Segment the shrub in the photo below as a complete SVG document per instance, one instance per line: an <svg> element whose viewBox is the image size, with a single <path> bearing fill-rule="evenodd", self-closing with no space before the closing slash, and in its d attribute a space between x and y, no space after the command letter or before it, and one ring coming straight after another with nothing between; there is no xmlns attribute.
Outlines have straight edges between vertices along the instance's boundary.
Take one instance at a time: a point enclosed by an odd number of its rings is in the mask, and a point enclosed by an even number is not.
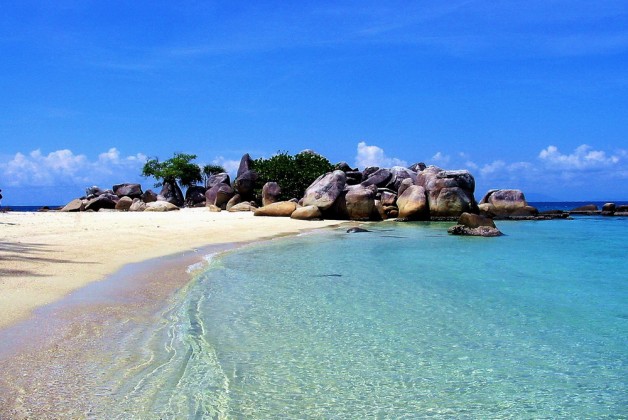
<svg viewBox="0 0 628 420"><path fill-rule="evenodd" d="M305 191L317 177L333 170L333 166L325 157L309 152L303 152L293 156L285 152L280 152L268 159L261 158L253 161L253 168L258 174L258 184L255 191L257 197L261 197L261 189L266 182L277 182L281 188L281 195L280 199L285 200L303 197Z"/></svg>

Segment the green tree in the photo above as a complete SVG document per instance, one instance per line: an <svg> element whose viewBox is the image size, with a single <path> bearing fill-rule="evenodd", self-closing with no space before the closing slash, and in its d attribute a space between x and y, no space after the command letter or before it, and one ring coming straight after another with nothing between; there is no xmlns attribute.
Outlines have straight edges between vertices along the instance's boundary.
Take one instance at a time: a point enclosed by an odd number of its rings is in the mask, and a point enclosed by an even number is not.
<svg viewBox="0 0 628 420"><path fill-rule="evenodd" d="M159 187L165 182L173 183L178 182L180 186L187 187L193 186L198 182L202 181L201 170L197 164L191 163L198 156L191 154L179 153L175 153L173 157L160 163L159 158L149 158L142 169L142 175L145 177L153 177L159 181L154 186Z"/></svg>
<svg viewBox="0 0 628 420"><path fill-rule="evenodd" d="M261 158L253 161L253 168L258 174L258 186L256 189L256 196L261 196L261 189L266 182L277 182L281 188L281 199L285 200L293 198L299 198L303 196L305 191L317 177L333 170L333 165L324 157L317 154L306 152L297 154L293 156L285 152L280 152L268 159Z"/></svg>
<svg viewBox="0 0 628 420"><path fill-rule="evenodd" d="M226 172L226 170L221 166L219 165L207 164L201 167L201 174L203 179L203 183L206 188L209 177L215 174Z"/></svg>

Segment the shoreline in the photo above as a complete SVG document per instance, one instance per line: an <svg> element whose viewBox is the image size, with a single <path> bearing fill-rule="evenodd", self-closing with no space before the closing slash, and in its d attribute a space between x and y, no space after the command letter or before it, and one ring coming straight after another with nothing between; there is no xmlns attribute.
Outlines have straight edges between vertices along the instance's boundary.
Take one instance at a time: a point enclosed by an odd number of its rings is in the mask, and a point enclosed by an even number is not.
<svg viewBox="0 0 628 420"><path fill-rule="evenodd" d="M195 280L195 276L205 270L213 257L253 244L341 225L336 221L319 226L296 229L278 229L282 232L246 241L217 243L136 262L126 263L116 271L73 290L59 299L33 309L30 316L0 329L0 369L4 372L0 379L1 401L0 416L25 418L33 416L64 415L83 417L104 398L109 398L106 390L99 396L93 392L99 388L107 358L115 362L119 350L124 348L124 340L136 339L134 332L145 331L147 325L158 332L167 314L175 308L180 296ZM271 224L286 223L280 219L273 218Z"/></svg>
<svg viewBox="0 0 628 420"><path fill-rule="evenodd" d="M102 280L129 264L171 255L184 256L206 246L257 241L283 235L295 234L307 230L336 226L345 222L336 220L302 221L287 218L255 217L249 212L231 213L227 212L213 213L203 207L164 213L99 212L95 213L63 213L53 212L31 213L5 213L0 216L0 306L5 309L0 313L0 329L6 328L30 317L36 309L59 300L88 284Z"/></svg>

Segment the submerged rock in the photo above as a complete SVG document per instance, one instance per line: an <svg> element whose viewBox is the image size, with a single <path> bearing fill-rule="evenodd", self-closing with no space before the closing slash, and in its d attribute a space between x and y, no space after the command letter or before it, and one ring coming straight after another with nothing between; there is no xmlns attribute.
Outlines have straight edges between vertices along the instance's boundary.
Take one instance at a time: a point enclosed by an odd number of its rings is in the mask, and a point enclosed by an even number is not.
<svg viewBox="0 0 628 420"><path fill-rule="evenodd" d="M363 228L357 227L352 227L345 232L348 233L362 233L371 232L368 230Z"/></svg>

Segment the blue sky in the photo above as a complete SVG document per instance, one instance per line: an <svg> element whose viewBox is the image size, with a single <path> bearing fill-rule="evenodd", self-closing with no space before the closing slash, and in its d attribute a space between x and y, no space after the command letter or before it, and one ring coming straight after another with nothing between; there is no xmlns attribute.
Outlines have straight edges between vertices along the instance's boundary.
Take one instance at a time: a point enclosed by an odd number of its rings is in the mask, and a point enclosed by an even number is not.
<svg viewBox="0 0 628 420"><path fill-rule="evenodd" d="M294 153L311 148L335 162L343 160L355 166L409 164L420 161L450 169L468 168L476 177L478 199L490 188L521 188L530 199L585 200L628 200L628 4L625 0L429 1L289 2L109 1L105 2L57 0L53 2L23 1L2 3L0 21L0 186L5 197L3 205L61 204L81 195L88 185L108 187L119 182L140 182L148 189L154 181L138 176L146 156L166 159L177 151L197 154L199 163L221 163L231 171L243 153L266 158L279 151Z"/></svg>

